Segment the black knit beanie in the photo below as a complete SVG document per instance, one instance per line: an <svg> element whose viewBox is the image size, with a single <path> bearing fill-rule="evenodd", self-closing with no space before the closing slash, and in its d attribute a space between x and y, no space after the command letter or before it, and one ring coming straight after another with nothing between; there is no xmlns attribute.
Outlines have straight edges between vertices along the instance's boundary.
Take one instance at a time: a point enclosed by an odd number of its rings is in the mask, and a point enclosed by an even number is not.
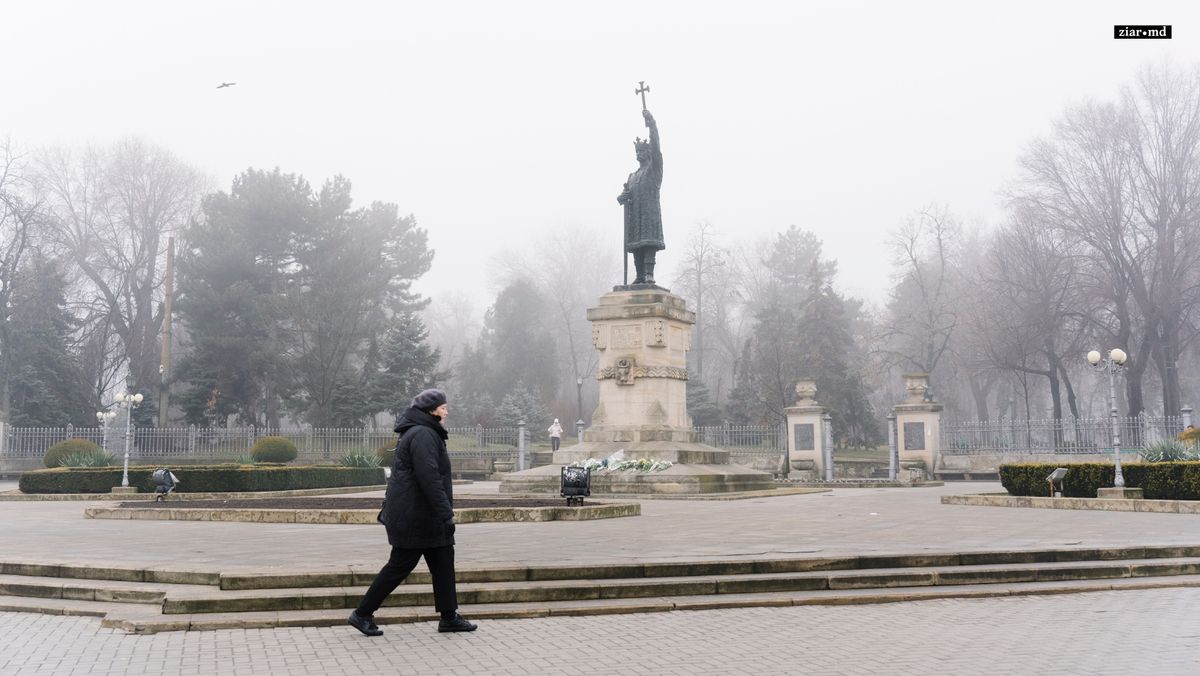
<svg viewBox="0 0 1200 676"><path fill-rule="evenodd" d="M438 389L426 389L414 397L411 403L412 407L423 411L430 412L442 405L447 403L447 398L444 392Z"/></svg>

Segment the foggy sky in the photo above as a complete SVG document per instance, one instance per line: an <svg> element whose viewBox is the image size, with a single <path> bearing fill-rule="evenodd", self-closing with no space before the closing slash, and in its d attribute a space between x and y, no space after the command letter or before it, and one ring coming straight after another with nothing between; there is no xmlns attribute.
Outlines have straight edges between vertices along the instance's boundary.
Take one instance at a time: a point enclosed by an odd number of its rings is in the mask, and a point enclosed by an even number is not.
<svg viewBox="0 0 1200 676"><path fill-rule="evenodd" d="M1140 66L1168 59L1181 67L1200 63L1200 2L819 3L779 2L202 2L180 10L181 2L8 2L0 13L0 132L21 145L106 143L132 133L163 145L212 176L213 187L228 190L233 175L251 166L303 173L314 185L339 172L354 181L356 201L392 200L429 230L435 265L417 289L436 297L447 289L466 289L483 307L495 297L485 262L510 240L526 243L554 227L603 227L612 232L612 257L620 257L622 211L614 199L635 163L631 140L645 133L634 88L640 79L651 87L647 103L659 122L666 165L662 194L666 244L657 278L668 285L690 228L709 220L728 243L770 235L794 224L816 233L839 264L840 290L880 303L890 286L891 258L885 239L914 209L943 202L966 219L994 223L1004 215L998 192L1015 175L1017 155L1069 105L1088 98L1113 99ZM1113 40L1115 23L1173 24L1173 40Z"/></svg>

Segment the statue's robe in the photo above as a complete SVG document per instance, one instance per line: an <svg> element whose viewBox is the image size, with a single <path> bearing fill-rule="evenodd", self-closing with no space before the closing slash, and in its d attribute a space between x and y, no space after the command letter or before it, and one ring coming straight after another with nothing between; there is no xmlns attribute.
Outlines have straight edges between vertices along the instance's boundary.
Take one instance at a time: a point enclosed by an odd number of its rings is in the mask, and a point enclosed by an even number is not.
<svg viewBox="0 0 1200 676"><path fill-rule="evenodd" d="M629 196L624 205L625 231L625 251L631 253L648 249L656 251L666 248L664 242L660 198L660 190L662 181L663 163L662 153L657 143L651 143L651 160L645 167L641 167L630 175L623 191Z"/></svg>

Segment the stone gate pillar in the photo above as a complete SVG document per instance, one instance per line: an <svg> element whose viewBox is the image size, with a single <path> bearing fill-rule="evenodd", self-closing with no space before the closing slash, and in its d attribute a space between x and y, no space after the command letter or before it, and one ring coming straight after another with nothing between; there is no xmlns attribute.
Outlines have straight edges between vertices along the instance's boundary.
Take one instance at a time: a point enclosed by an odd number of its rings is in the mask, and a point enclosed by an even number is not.
<svg viewBox="0 0 1200 676"><path fill-rule="evenodd" d="M907 469L922 465L926 477L933 478L940 462L940 416L944 406L934 401L929 391L929 373L908 373L903 375L907 396L904 402L895 406L898 451L901 467Z"/></svg>
<svg viewBox="0 0 1200 676"><path fill-rule="evenodd" d="M800 380L796 386L797 401L794 405L785 409L787 424L787 439L789 460L793 469L801 471L813 471L817 480L823 480L825 473L825 457L824 446L826 436L823 427L822 417L827 410L816 401L816 385L814 380Z"/></svg>

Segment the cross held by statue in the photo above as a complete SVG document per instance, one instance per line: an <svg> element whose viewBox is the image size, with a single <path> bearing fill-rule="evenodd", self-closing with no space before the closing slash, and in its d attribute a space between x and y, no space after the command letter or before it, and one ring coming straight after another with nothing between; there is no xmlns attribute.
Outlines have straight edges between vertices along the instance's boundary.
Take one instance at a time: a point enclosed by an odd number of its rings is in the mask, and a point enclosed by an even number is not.
<svg viewBox="0 0 1200 676"><path fill-rule="evenodd" d="M635 89L635 94L640 94L643 106L643 110L647 110L645 95L646 92L650 91L649 87L645 85L644 81L639 81L639 88Z"/></svg>

